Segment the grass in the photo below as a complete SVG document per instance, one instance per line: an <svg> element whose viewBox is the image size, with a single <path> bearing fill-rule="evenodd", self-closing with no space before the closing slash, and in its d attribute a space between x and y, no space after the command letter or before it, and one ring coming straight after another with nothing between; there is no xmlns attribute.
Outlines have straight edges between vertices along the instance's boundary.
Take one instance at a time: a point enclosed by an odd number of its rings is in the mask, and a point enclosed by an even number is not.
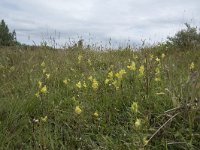
<svg viewBox="0 0 200 150"><path fill-rule="evenodd" d="M195 149L199 149L200 133L200 109L199 105L200 91L200 80L199 76L200 64L200 51L193 51L193 50L181 52L175 51L168 51L151 48L142 49L136 52L128 50L110 51L101 52L82 49L77 50L73 49L65 50L55 50L42 48L30 49L5 47L0 49L0 149L88 149L131 149ZM194 62L194 66L190 65Z"/></svg>

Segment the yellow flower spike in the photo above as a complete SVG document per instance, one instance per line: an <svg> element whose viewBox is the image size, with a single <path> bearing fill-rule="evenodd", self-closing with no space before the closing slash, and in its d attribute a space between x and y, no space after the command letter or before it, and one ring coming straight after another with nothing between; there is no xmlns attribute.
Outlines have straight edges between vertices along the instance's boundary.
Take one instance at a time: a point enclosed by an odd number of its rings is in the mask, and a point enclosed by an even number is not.
<svg viewBox="0 0 200 150"><path fill-rule="evenodd" d="M41 63L41 67L45 67L45 63L44 61Z"/></svg>
<svg viewBox="0 0 200 150"><path fill-rule="evenodd" d="M156 61L159 62L160 62L160 60L157 56Z"/></svg>
<svg viewBox="0 0 200 150"><path fill-rule="evenodd" d="M38 98L40 95L38 91L36 94L35 92L35 96Z"/></svg>
<svg viewBox="0 0 200 150"><path fill-rule="evenodd" d="M77 86L80 90L82 86L82 85L80 81L76 84L76 88Z"/></svg>
<svg viewBox="0 0 200 150"><path fill-rule="evenodd" d="M141 119L136 119L135 124L135 126L138 130L141 126Z"/></svg>
<svg viewBox="0 0 200 150"><path fill-rule="evenodd" d="M68 84L68 80L66 79L64 79L63 82L66 86Z"/></svg>
<svg viewBox="0 0 200 150"><path fill-rule="evenodd" d="M116 80L111 83L115 86L116 90L120 89L119 88L119 84L117 80Z"/></svg>
<svg viewBox="0 0 200 150"><path fill-rule="evenodd" d="M107 84L109 83L109 79L106 79L104 83Z"/></svg>
<svg viewBox="0 0 200 150"><path fill-rule="evenodd" d="M108 74L108 78L112 79L113 77L113 72L111 70Z"/></svg>
<svg viewBox="0 0 200 150"><path fill-rule="evenodd" d="M50 78L50 74L46 74L46 78L49 79Z"/></svg>
<svg viewBox="0 0 200 150"><path fill-rule="evenodd" d="M94 78L92 82L92 88L95 90L99 89L98 88L98 83L96 79Z"/></svg>
<svg viewBox="0 0 200 150"><path fill-rule="evenodd" d="M99 115L97 111L95 111L94 115L93 113L94 117L96 117L96 119Z"/></svg>
<svg viewBox="0 0 200 150"><path fill-rule="evenodd" d="M45 117L41 117L41 121L43 122L47 122L48 117L46 115Z"/></svg>
<svg viewBox="0 0 200 150"><path fill-rule="evenodd" d="M126 67L130 70L135 71L136 70L136 66L135 62L132 62L131 65L129 65Z"/></svg>
<svg viewBox="0 0 200 150"><path fill-rule="evenodd" d="M80 63L82 59L82 57L84 56L80 55L78 57L78 63Z"/></svg>
<svg viewBox="0 0 200 150"><path fill-rule="evenodd" d="M94 77L90 76L89 75L88 80L92 81L94 79L92 78Z"/></svg>
<svg viewBox="0 0 200 150"><path fill-rule="evenodd" d="M41 88L40 92L45 94L46 92L47 94L47 86L45 85Z"/></svg>
<svg viewBox="0 0 200 150"><path fill-rule="evenodd" d="M132 112L137 113L138 111L138 103L137 102L133 102L131 106L131 108Z"/></svg>
<svg viewBox="0 0 200 150"><path fill-rule="evenodd" d="M164 58L165 56L164 52L163 54L162 52L161 58Z"/></svg>
<svg viewBox="0 0 200 150"><path fill-rule="evenodd" d="M193 61L190 65L190 70L192 70L196 67L195 66Z"/></svg>
<svg viewBox="0 0 200 150"><path fill-rule="evenodd" d="M153 54L150 54L150 60L153 60L154 56Z"/></svg>
<svg viewBox="0 0 200 150"><path fill-rule="evenodd" d="M139 75L141 78L144 74L144 65L141 65L139 69Z"/></svg>
<svg viewBox="0 0 200 150"><path fill-rule="evenodd" d="M88 63L91 67L92 63L90 59L89 60L88 58Z"/></svg>
<svg viewBox="0 0 200 150"><path fill-rule="evenodd" d="M147 145L149 141L148 141L146 136L145 138L144 136L143 141L144 146L146 146Z"/></svg>
<svg viewBox="0 0 200 150"><path fill-rule="evenodd" d="M126 72L124 69L122 69L117 73L115 75L118 79L122 79L123 75L127 73Z"/></svg>
<svg viewBox="0 0 200 150"><path fill-rule="evenodd" d="M46 73L46 69L43 69L43 73Z"/></svg>
<svg viewBox="0 0 200 150"><path fill-rule="evenodd" d="M82 87L87 88L86 82L84 80L83 85L84 86Z"/></svg>
<svg viewBox="0 0 200 150"><path fill-rule="evenodd" d="M79 115L80 113L81 115L82 111L80 107L81 106L76 106L75 109L75 113Z"/></svg>
<svg viewBox="0 0 200 150"><path fill-rule="evenodd" d="M42 86L42 82L40 81L38 81L38 87L41 88Z"/></svg>

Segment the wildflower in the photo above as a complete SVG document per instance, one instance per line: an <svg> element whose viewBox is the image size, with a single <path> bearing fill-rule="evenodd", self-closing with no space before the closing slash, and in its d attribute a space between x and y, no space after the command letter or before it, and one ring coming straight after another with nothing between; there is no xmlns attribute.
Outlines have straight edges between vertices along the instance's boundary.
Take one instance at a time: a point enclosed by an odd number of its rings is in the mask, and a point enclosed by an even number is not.
<svg viewBox="0 0 200 150"><path fill-rule="evenodd" d="M105 84L108 84L109 80L110 79L106 79L105 82Z"/></svg>
<svg viewBox="0 0 200 150"><path fill-rule="evenodd" d="M92 65L91 60L89 58L88 61L87 61L90 66Z"/></svg>
<svg viewBox="0 0 200 150"><path fill-rule="evenodd" d="M66 86L68 84L68 80L66 79L64 79L63 82Z"/></svg>
<svg viewBox="0 0 200 150"><path fill-rule="evenodd" d="M129 65L126 67L130 70L135 71L136 69L136 67L135 62L132 62L131 65Z"/></svg>
<svg viewBox="0 0 200 150"><path fill-rule="evenodd" d="M97 111L94 112L96 113L92 114L96 117L100 116L99 115Z"/></svg>
<svg viewBox="0 0 200 150"><path fill-rule="evenodd" d="M160 62L160 60L157 56L156 61L159 62Z"/></svg>
<svg viewBox="0 0 200 150"><path fill-rule="evenodd" d="M80 115L82 111L80 107L80 106L76 106L75 109L75 113L79 115L79 113Z"/></svg>
<svg viewBox="0 0 200 150"><path fill-rule="evenodd" d="M80 81L75 85L80 89L82 86L82 85Z"/></svg>
<svg viewBox="0 0 200 150"><path fill-rule="evenodd" d="M41 63L41 67L45 67L45 63L44 61Z"/></svg>
<svg viewBox="0 0 200 150"><path fill-rule="evenodd" d="M84 56L80 55L78 57L78 63L80 63L82 59L82 57Z"/></svg>
<svg viewBox="0 0 200 150"><path fill-rule="evenodd" d="M42 82L40 81L38 81L38 87L41 88L42 86Z"/></svg>
<svg viewBox="0 0 200 150"><path fill-rule="evenodd" d="M196 67L195 66L193 61L190 65L190 70L192 70Z"/></svg>
<svg viewBox="0 0 200 150"><path fill-rule="evenodd" d="M92 88L95 90L99 89L98 88L98 83L96 79L93 79L92 84Z"/></svg>
<svg viewBox="0 0 200 150"><path fill-rule="evenodd" d="M123 75L126 74L126 71L123 69L121 70L117 73L115 75L118 79L122 79Z"/></svg>
<svg viewBox="0 0 200 150"><path fill-rule="evenodd" d="M38 99L39 95L39 92L35 93L35 95Z"/></svg>
<svg viewBox="0 0 200 150"><path fill-rule="evenodd" d="M83 85L84 86L82 87L87 88L86 82L84 80Z"/></svg>
<svg viewBox="0 0 200 150"><path fill-rule="evenodd" d="M47 86L45 85L41 88L40 92L43 93L47 93Z"/></svg>
<svg viewBox="0 0 200 150"><path fill-rule="evenodd" d="M88 80L92 81L94 79L92 78L94 77L90 76L89 75Z"/></svg>
<svg viewBox="0 0 200 150"><path fill-rule="evenodd" d="M108 78L112 79L113 77L113 72L111 70L108 74Z"/></svg>
<svg viewBox="0 0 200 150"><path fill-rule="evenodd" d="M144 65L141 65L139 69L139 75L140 77L144 75Z"/></svg>
<svg viewBox="0 0 200 150"><path fill-rule="evenodd" d="M48 118L46 115L45 117L41 117L41 121L44 122L46 122Z"/></svg>
<svg viewBox="0 0 200 150"><path fill-rule="evenodd" d="M156 77L155 80L156 82L161 81L161 78L160 77Z"/></svg>
<svg viewBox="0 0 200 150"><path fill-rule="evenodd" d="M136 119L135 123L135 127L138 128L140 128L141 124L141 119Z"/></svg>
<svg viewBox="0 0 200 150"><path fill-rule="evenodd" d="M43 73L46 73L46 69L43 69Z"/></svg>
<svg viewBox="0 0 200 150"><path fill-rule="evenodd" d="M161 56L161 58L164 58L165 56L164 52Z"/></svg>
<svg viewBox="0 0 200 150"><path fill-rule="evenodd" d="M49 79L50 78L50 74L46 74L46 78Z"/></svg>
<svg viewBox="0 0 200 150"><path fill-rule="evenodd" d="M146 136L145 138L144 136L143 141L144 146L146 146L147 145L149 141L148 141Z"/></svg>
<svg viewBox="0 0 200 150"><path fill-rule="evenodd" d="M150 60L153 60L154 56L153 54L150 54Z"/></svg>
<svg viewBox="0 0 200 150"><path fill-rule="evenodd" d="M120 89L119 88L119 84L117 80L116 80L111 83L115 86L116 90Z"/></svg>
<svg viewBox="0 0 200 150"><path fill-rule="evenodd" d="M131 106L131 110L135 113L139 112L138 111L138 103L137 102L133 102Z"/></svg>

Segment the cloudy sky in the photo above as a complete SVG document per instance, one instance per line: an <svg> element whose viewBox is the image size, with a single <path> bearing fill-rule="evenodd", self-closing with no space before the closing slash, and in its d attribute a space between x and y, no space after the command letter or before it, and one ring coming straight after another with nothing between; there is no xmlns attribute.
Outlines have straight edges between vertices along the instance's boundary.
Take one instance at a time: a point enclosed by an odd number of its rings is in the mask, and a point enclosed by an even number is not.
<svg viewBox="0 0 200 150"><path fill-rule="evenodd" d="M29 44L33 44L33 41L37 43L50 37L54 37L57 40L69 42L69 38L76 39L82 37L90 41L108 41L110 37L112 41L121 42L129 41L138 43L142 40L145 40L151 43L156 42L164 41L168 35L172 35L177 31L184 27L183 23L188 22L196 26L200 27L200 0L169 0L165 1L159 0L0 0L0 19L4 19L10 28L16 30L18 41Z"/></svg>

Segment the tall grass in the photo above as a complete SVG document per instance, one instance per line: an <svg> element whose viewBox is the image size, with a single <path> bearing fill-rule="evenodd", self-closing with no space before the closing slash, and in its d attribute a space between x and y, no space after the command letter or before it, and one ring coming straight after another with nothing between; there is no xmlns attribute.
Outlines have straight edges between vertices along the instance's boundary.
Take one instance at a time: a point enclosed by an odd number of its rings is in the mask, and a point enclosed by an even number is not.
<svg viewBox="0 0 200 150"><path fill-rule="evenodd" d="M199 106L200 88L199 74L200 66L200 51L177 52L175 49L174 52L148 48L134 52L129 50L109 51L102 52L87 50L76 50L70 49L58 51L46 48L37 48L33 50L18 48L0 48L0 55L0 149L107 149L198 149L200 146L200 118Z"/></svg>

